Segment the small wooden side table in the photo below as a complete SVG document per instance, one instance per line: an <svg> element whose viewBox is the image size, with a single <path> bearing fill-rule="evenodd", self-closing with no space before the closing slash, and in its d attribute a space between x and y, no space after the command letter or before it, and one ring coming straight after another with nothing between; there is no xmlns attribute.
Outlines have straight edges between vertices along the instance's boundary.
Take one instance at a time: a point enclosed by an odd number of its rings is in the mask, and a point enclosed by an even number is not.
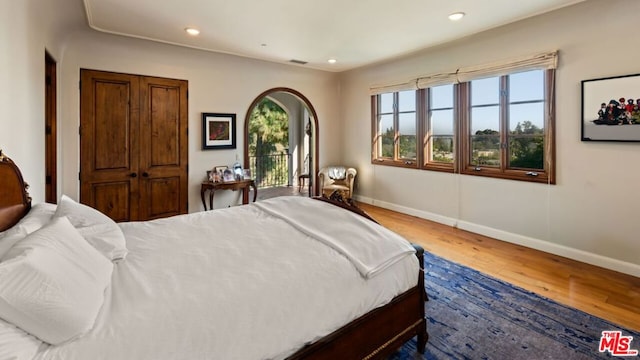
<svg viewBox="0 0 640 360"><path fill-rule="evenodd" d="M213 210L213 200L215 191L220 190L230 190L234 191L239 190L243 190L243 204L249 204L249 192L251 187L254 191L253 198L253 202L255 202L257 197L257 189L254 180L245 180L222 182L216 182L206 181L201 183L201 197L204 209L207 210L207 206L205 200L205 193L209 190L209 210Z"/></svg>

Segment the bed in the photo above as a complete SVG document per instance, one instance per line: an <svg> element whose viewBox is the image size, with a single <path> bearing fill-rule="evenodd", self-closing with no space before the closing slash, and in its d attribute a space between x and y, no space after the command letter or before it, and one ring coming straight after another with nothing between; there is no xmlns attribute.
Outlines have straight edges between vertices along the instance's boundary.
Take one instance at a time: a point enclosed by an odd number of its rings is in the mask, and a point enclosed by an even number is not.
<svg viewBox="0 0 640 360"><path fill-rule="evenodd" d="M9 158L0 155L0 284L0 358L21 360L137 359L384 359L413 337L417 337L417 350L423 354L427 340L424 306L426 299L420 249L366 217L360 210L338 202L297 197L286 197L225 209L190 214L149 221L116 224L98 212L63 196L58 205L40 203L32 205L21 172Z"/></svg>

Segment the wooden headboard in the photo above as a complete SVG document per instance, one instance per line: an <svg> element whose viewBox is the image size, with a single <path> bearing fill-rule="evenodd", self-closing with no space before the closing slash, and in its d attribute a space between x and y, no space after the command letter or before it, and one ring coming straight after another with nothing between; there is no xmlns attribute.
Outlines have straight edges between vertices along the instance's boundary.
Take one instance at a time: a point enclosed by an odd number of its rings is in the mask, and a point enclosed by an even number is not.
<svg viewBox="0 0 640 360"><path fill-rule="evenodd" d="M17 223L23 217L28 213L31 207L31 198L27 191L28 186L24 181L21 172L11 159L3 155L0 149L0 231L4 231Z"/></svg>

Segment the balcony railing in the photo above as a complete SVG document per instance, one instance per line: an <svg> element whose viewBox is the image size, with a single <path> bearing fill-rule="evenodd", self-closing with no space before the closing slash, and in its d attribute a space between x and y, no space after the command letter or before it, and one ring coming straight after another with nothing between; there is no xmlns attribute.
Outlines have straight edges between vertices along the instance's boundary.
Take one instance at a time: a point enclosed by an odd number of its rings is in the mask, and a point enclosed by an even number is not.
<svg viewBox="0 0 640 360"><path fill-rule="evenodd" d="M291 186L289 173L291 156L288 152L280 152L257 157L255 156L249 156L249 162L250 168L258 188L262 188L280 186Z"/></svg>

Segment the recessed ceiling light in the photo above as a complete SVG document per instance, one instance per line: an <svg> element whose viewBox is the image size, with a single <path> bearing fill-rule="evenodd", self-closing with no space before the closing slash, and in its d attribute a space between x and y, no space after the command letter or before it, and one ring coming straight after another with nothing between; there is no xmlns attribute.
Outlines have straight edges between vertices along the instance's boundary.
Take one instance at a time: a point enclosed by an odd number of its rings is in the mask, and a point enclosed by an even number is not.
<svg viewBox="0 0 640 360"><path fill-rule="evenodd" d="M195 36L199 34L200 32L199 30L194 28L188 28L190 27L186 28L185 27L185 31L190 35Z"/></svg>
<svg viewBox="0 0 640 360"><path fill-rule="evenodd" d="M333 64L337 62L337 60L333 58L332 58L328 60L328 63Z"/></svg>
<svg viewBox="0 0 640 360"><path fill-rule="evenodd" d="M456 21L462 19L465 15L465 13L463 12L457 12L449 15L448 18L453 21Z"/></svg>

